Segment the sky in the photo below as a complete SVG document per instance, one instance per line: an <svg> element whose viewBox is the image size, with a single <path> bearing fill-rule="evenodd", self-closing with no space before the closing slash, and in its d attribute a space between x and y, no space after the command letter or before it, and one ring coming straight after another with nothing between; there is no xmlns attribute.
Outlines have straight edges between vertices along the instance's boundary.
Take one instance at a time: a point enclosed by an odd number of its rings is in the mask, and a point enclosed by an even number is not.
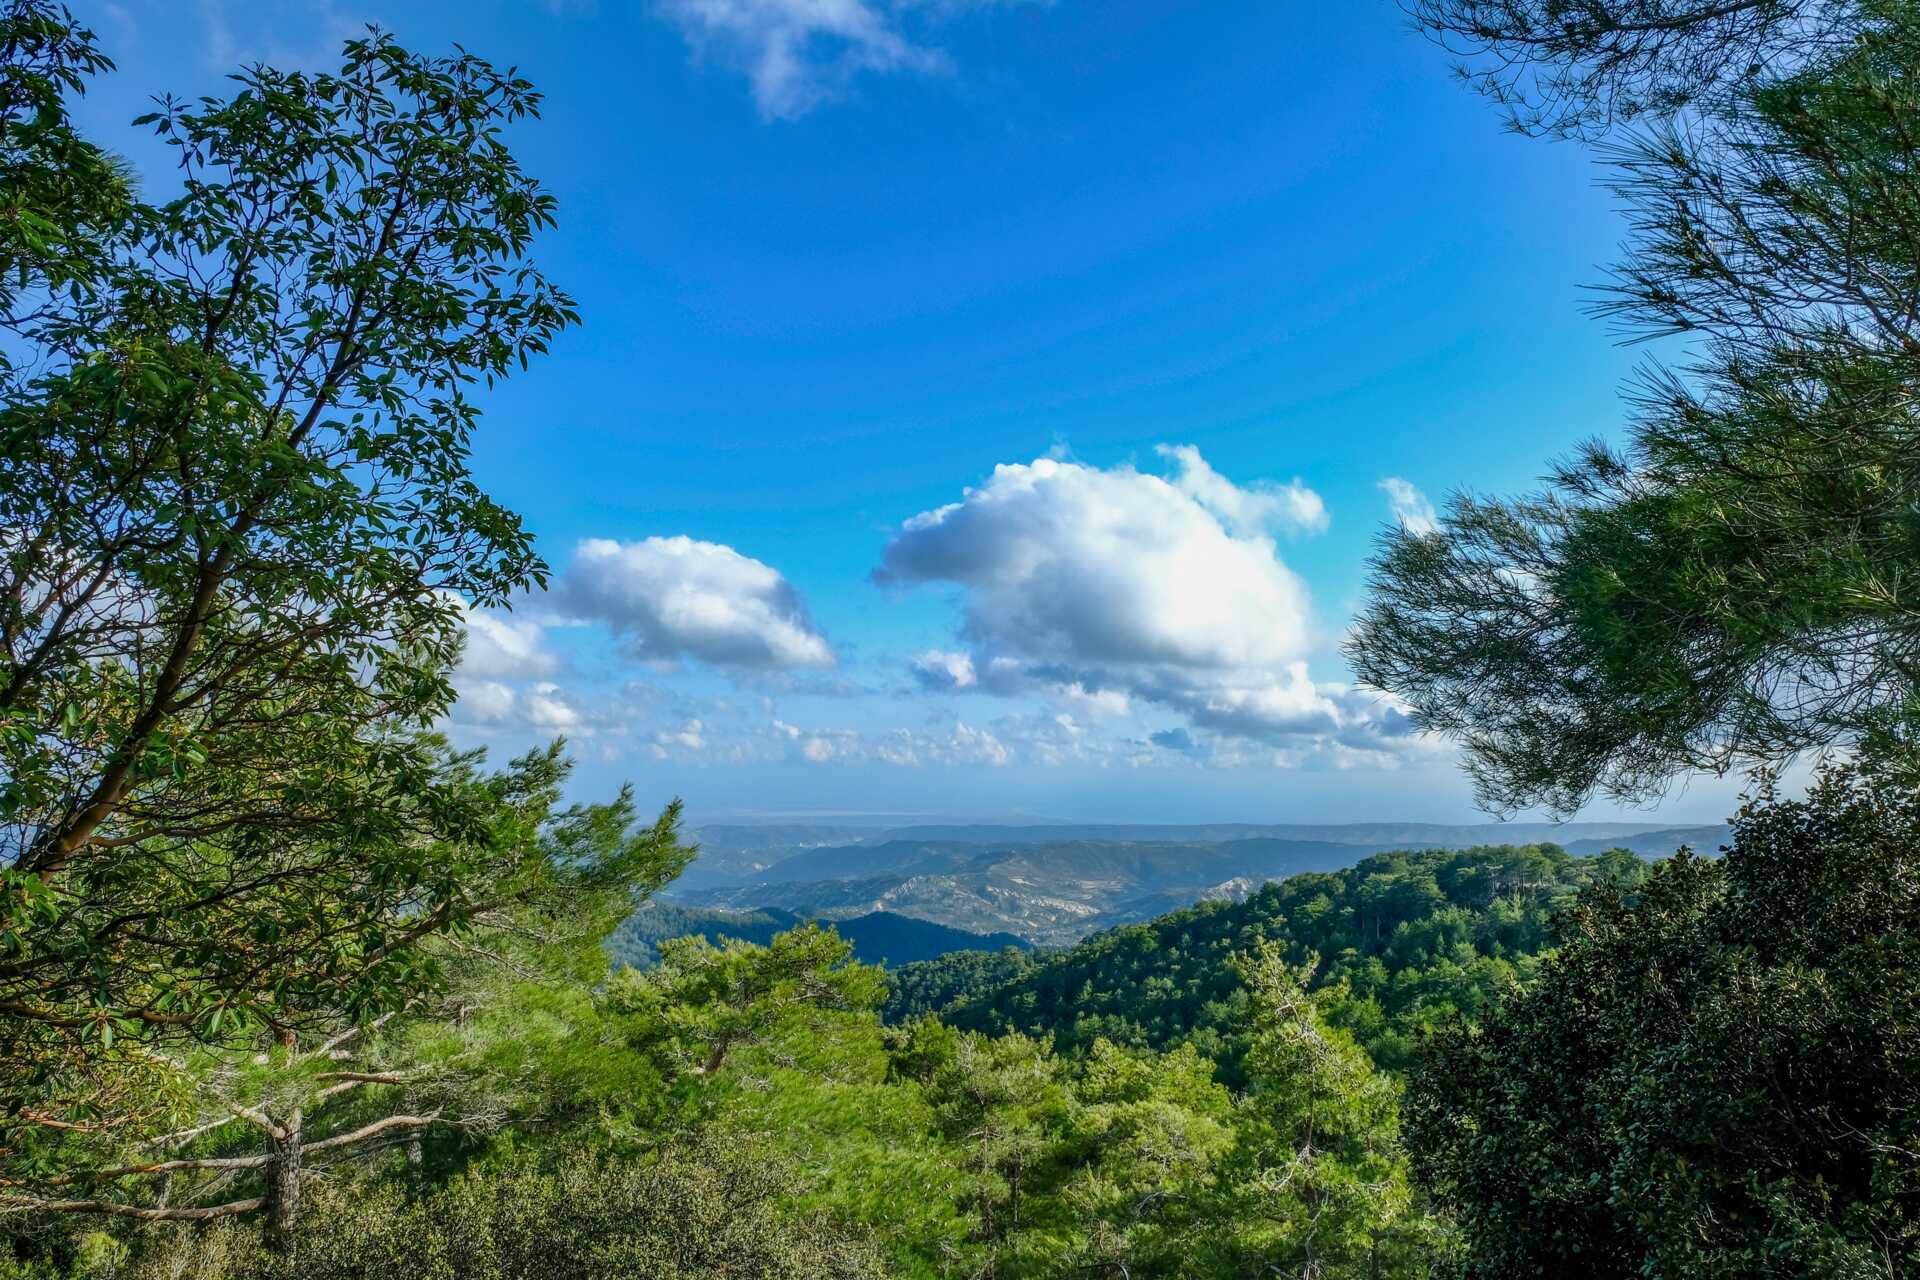
<svg viewBox="0 0 1920 1280"><path fill-rule="evenodd" d="M1624 230L1589 151L1511 136L1389 0L1340 4L1075 0L72 0L118 64L78 114L157 184L166 160L127 124L153 93L215 94L236 65L331 66L341 40L376 22L421 52L466 49L518 69L545 92L543 119L512 130L515 153L560 199L560 226L536 245L537 263L579 301L585 320L529 371L485 394L473 465L482 487L523 515L554 571L551 588L504 611L473 611L450 734L501 755L565 734L586 798L629 780L646 803L682 795L694 821L765 818L1200 821L1473 820L1477 815L1451 747L1416 734L1393 703L1354 685L1339 642L1365 599L1366 557L1383 528L1427 520L1450 493L1522 491L1583 439L1621 434L1620 388L1644 358L1582 309ZM1705 778L1679 787L1643 820L1714 821L1731 811L1738 784Z"/></svg>

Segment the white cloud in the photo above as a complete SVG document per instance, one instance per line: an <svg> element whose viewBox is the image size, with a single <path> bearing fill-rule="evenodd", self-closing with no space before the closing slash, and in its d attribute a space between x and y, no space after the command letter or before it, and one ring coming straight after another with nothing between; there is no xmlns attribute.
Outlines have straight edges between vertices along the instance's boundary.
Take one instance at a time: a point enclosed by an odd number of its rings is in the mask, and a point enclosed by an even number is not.
<svg viewBox="0 0 1920 1280"><path fill-rule="evenodd" d="M462 677L491 680L539 678L556 674L561 666L559 658L544 646L544 628L536 621L476 608L462 601L459 605L465 626L466 640L459 668Z"/></svg>
<svg viewBox="0 0 1920 1280"><path fill-rule="evenodd" d="M924 41L925 29L966 10L993 7L995 0L659 0L658 13L678 27L697 56L707 58L745 74L763 119L792 119L845 92L855 77L865 72L943 74L952 68L946 53Z"/></svg>
<svg viewBox="0 0 1920 1280"><path fill-rule="evenodd" d="M644 660L672 662L688 657L720 668L787 669L832 666L833 650L813 623L798 593L774 568L723 545L679 536L624 543L608 539L587 539L579 545L574 560L556 584L550 603L568 616L603 622L624 639L629 653Z"/></svg>
<svg viewBox="0 0 1920 1280"><path fill-rule="evenodd" d="M992 731L956 721L945 733L925 732L902 728L893 730L879 737L870 750L872 757L884 763L905 767L920 767L928 765L978 765L1001 767L1013 763L1014 753Z"/></svg>
<svg viewBox="0 0 1920 1280"><path fill-rule="evenodd" d="M1172 481L1124 466L1105 470L1058 458L998 466L985 484L966 491L963 500L910 518L886 547L876 580L900 586L947 582L961 587L962 633L974 648L967 665L982 690L1070 695L1122 713L1136 700L1171 708L1206 733L1328 750L1343 744L1371 748L1406 734L1405 721L1368 694L1312 681L1305 662L1314 638L1308 589L1281 560L1268 529L1324 524L1324 506L1301 484L1287 488L1238 486L1208 466L1196 450L1185 446L1163 451L1180 465ZM957 665L925 661L915 669L936 675Z"/></svg>
<svg viewBox="0 0 1920 1280"><path fill-rule="evenodd" d="M1179 490L1206 508L1237 533L1252 534L1276 528L1292 532L1322 532L1329 526L1329 516L1322 498L1297 477L1284 486L1261 481L1246 487L1237 486L1213 469L1193 445L1159 445L1156 452L1175 461L1180 469L1173 482Z"/></svg>
<svg viewBox="0 0 1920 1280"><path fill-rule="evenodd" d="M1181 712L1195 728L1230 736L1270 742L1317 742L1322 745L1372 746L1408 736L1413 730L1402 712L1373 693L1346 685L1313 681L1304 662L1294 662L1278 670L1205 673L1158 673L1158 684L1140 691L1143 697Z"/></svg>
<svg viewBox="0 0 1920 1280"><path fill-rule="evenodd" d="M1128 715L1132 708L1130 698L1120 689L1108 688L1091 690L1076 681L1058 686L1056 692L1060 697L1097 715L1115 717Z"/></svg>
<svg viewBox="0 0 1920 1280"><path fill-rule="evenodd" d="M559 686L549 682L539 682L526 692L523 697L527 722L536 728L558 730L575 729L581 725L583 718L581 712L571 704Z"/></svg>
<svg viewBox="0 0 1920 1280"><path fill-rule="evenodd" d="M452 711L453 724L502 730L512 733L547 735L558 733L592 736L600 726L577 705L571 695L552 682L539 681L520 691L494 679L458 682L458 699Z"/></svg>
<svg viewBox="0 0 1920 1280"><path fill-rule="evenodd" d="M972 658L968 653L931 650L918 655L910 662L910 669L916 680L924 687L935 690L955 690L974 688L979 682Z"/></svg>
<svg viewBox="0 0 1920 1280"><path fill-rule="evenodd" d="M700 719L688 719L676 729L659 731L655 735L656 744L663 747L676 746L689 750L698 751L704 749L706 745L705 727Z"/></svg>
<svg viewBox="0 0 1920 1280"><path fill-rule="evenodd" d="M1012 754L994 734L984 729L978 729L963 723L957 723L948 736L945 746L948 757L958 762L1003 766L1011 762Z"/></svg>
<svg viewBox="0 0 1920 1280"><path fill-rule="evenodd" d="M1278 558L1270 538L1229 533L1215 514L1165 480L1124 467L1106 470L1044 457L1032 463L1000 465L985 485L967 490L963 500L909 519L885 550L879 580L906 585L944 581L966 588L965 628L970 640L1031 664L1158 664L1219 668L1273 666L1303 655L1309 640L1309 602L1305 586Z"/></svg>
<svg viewBox="0 0 1920 1280"><path fill-rule="evenodd" d="M966 765L1003 766L1013 762L1017 751L992 730L957 721L935 728L858 729L843 727L804 727L777 718L757 723L733 719L717 723L695 720L652 733L645 743L654 759L674 758L728 764L788 762L810 765L889 765L893 766ZM1033 758L1042 763L1053 763L1037 752Z"/></svg>
<svg viewBox="0 0 1920 1280"><path fill-rule="evenodd" d="M1389 506L1394 519L1409 532L1417 536L1425 536L1438 531L1437 513L1431 501L1413 484L1401 477L1387 477L1381 480L1378 487L1388 495Z"/></svg>
<svg viewBox="0 0 1920 1280"><path fill-rule="evenodd" d="M512 689L497 681L486 680L460 687L456 715L463 719L485 724L498 724L506 722L512 717L516 702L516 695Z"/></svg>

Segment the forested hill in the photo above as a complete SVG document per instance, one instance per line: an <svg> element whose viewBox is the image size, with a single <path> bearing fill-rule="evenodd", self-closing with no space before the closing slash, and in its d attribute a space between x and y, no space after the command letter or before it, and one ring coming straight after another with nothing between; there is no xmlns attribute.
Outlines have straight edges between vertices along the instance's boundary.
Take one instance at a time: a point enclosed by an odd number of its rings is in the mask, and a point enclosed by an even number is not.
<svg viewBox="0 0 1920 1280"><path fill-rule="evenodd" d="M765 946L778 934L805 924L808 918L779 908L742 912L693 908L654 901L644 903L608 937L607 949L614 963L647 969L657 960L656 943L674 938L700 934L715 942L732 937ZM836 931L853 946L854 958L864 963L903 966L956 952L993 953L1012 947L1016 952L1029 946L1021 938L1005 933L982 934L887 912L875 912L835 922Z"/></svg>
<svg viewBox="0 0 1920 1280"><path fill-rule="evenodd" d="M1525 976L1554 939L1553 918L1580 889L1603 878L1631 885L1646 875L1645 863L1623 851L1575 858L1554 844L1377 854L1344 871L1302 874L1265 886L1240 903L1209 901L1144 923L1114 928L1051 956L957 954L909 966L896 973L886 1015L895 1022L932 1011L959 1028L1050 1035L1060 1050L1077 1054L1100 1036L1124 1045L1168 1049L1188 1042L1218 1063L1223 1083L1240 1085L1250 1023L1245 985L1233 961L1265 938L1281 941L1294 962L1320 957L1312 983L1332 1020L1348 1028L1381 1065L1396 1070L1408 1065L1418 1033L1458 1011L1475 1017L1511 980Z"/></svg>
<svg viewBox="0 0 1920 1280"><path fill-rule="evenodd" d="M1564 846L1568 852L1577 855L1596 855L1612 848L1623 848L1647 858L1657 859L1670 856L1683 846L1698 854L1712 856L1719 852L1730 837L1730 830L1725 823L1709 825L1662 829L1650 832L1627 834L1603 839L1593 838L1565 841Z"/></svg>

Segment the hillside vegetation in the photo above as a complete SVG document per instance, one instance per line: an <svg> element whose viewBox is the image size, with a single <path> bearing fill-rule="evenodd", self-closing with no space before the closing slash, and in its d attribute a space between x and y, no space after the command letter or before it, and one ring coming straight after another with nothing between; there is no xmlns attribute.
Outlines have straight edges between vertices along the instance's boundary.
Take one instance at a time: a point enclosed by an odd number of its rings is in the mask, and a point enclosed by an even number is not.
<svg viewBox="0 0 1920 1280"><path fill-rule="evenodd" d="M729 938L765 945L777 935L807 923L807 919L776 907L747 913L682 907L667 902L647 901L618 926L607 940L607 951L615 964L647 969L657 962L659 942L697 935L714 943ZM950 953L1007 948L1023 952L1029 944L1010 934L981 935L891 913L872 913L834 922L835 931L852 946L854 959L867 964L900 966L925 961Z"/></svg>
<svg viewBox="0 0 1920 1280"><path fill-rule="evenodd" d="M1634 823L1532 823L1459 825L1379 822L1359 824L1054 825L1023 827L921 827L873 832L849 843L840 828L778 827L761 839L738 827L706 827L700 857L666 894L686 906L745 913L779 910L801 917L845 921L877 913L909 916L977 934L1009 933L1039 947L1064 947L1107 928L1151 919L1206 899L1238 900L1267 882L1303 872L1340 870L1367 856L1398 849L1468 849L1484 845L1552 842L1584 855L1624 846L1651 858L1668 856L1685 844L1712 850L1725 840L1725 826L1670 828Z"/></svg>
<svg viewBox="0 0 1920 1280"><path fill-rule="evenodd" d="M1327 870L1350 864L1363 851L1343 843L1258 838L1214 843L1154 841L1069 840L1003 845L950 841L895 840L873 845L811 849L779 862L753 883L676 892L677 899L694 905L746 912L778 907L820 919L843 920L880 911L909 915L977 933L1011 933L1035 945L1065 945L1110 925L1143 919L1249 881L1256 883L1306 870Z"/></svg>
<svg viewBox="0 0 1920 1280"><path fill-rule="evenodd" d="M1238 1088L1249 1043L1246 984L1233 959L1270 943L1305 972L1328 1020L1352 1033L1382 1067L1399 1072L1410 1066L1421 1034L1458 1016L1474 1020L1507 989L1529 978L1555 939L1555 919L1582 890L1599 883L1630 888L1647 874L1639 858L1620 853L1578 859L1551 845L1379 854L1342 871L1298 875L1259 889L1241 903L1207 902L1142 923L1105 931L1065 951L1035 957L954 955L909 966L896 975L886 1014L895 1020L932 1012L955 1026L992 1033L1010 1030L1048 1038L1060 1051L1079 1054L1101 1038L1123 1046L1162 1050L1189 1044L1219 1065L1221 1081Z"/></svg>

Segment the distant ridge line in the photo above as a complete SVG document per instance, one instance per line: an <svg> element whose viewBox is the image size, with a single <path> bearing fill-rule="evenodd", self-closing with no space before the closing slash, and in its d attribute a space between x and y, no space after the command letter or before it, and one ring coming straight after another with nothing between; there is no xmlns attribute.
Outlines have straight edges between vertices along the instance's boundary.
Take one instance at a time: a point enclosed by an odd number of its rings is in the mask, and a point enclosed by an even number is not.
<svg viewBox="0 0 1920 1280"><path fill-rule="evenodd" d="M1531 822L1463 824L1400 822L1332 824L1278 823L1144 824L932 824L881 829L865 835L858 843L870 845L900 841L938 841L973 844L1037 844L1080 840L1176 842L1218 842L1245 839L1286 839L1370 846L1471 847L1484 844L1569 843L1573 841L1649 835L1672 830L1699 830L1700 826L1667 822Z"/></svg>

